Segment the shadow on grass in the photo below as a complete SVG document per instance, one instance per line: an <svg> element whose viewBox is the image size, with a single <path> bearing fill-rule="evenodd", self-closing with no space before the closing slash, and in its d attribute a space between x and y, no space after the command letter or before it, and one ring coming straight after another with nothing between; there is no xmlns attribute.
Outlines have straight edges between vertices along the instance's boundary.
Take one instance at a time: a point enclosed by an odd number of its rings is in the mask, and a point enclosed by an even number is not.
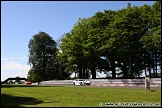
<svg viewBox="0 0 162 108"><path fill-rule="evenodd" d="M7 84L5 85L1 84L1 88L5 88L18 87L65 87L63 86L55 86L57 85L53 86L43 85L13 85L15 84L11 85Z"/></svg>
<svg viewBox="0 0 162 108"><path fill-rule="evenodd" d="M22 105L34 105L39 104L44 102L42 100L38 100L34 98L28 97L19 97L6 94L1 94L1 107L22 107Z"/></svg>
<svg viewBox="0 0 162 108"><path fill-rule="evenodd" d="M152 89L152 90L149 91L154 92L156 91Z"/></svg>

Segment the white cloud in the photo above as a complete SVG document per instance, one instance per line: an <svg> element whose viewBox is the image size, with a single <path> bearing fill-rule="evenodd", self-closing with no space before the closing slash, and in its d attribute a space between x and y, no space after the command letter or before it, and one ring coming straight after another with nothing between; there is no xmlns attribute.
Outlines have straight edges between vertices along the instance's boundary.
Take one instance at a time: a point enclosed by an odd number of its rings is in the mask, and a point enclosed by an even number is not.
<svg viewBox="0 0 162 108"><path fill-rule="evenodd" d="M1 61L7 61L9 59L5 58L1 58Z"/></svg>
<svg viewBox="0 0 162 108"><path fill-rule="evenodd" d="M21 54L13 54L13 55L12 59L15 60L28 60L28 57Z"/></svg>
<svg viewBox="0 0 162 108"><path fill-rule="evenodd" d="M27 75L27 74L31 67L29 65L25 65L19 62L12 61L8 61L6 62L2 65L1 63L1 79L3 82L6 78L19 76L20 77L25 77L26 79Z"/></svg>
<svg viewBox="0 0 162 108"><path fill-rule="evenodd" d="M30 68L30 66L22 64L18 63L20 62L8 61L10 62L6 62L1 68L3 70L20 70L24 71L25 70L29 70Z"/></svg>
<svg viewBox="0 0 162 108"><path fill-rule="evenodd" d="M6 72L2 72L1 70L1 81L4 81L7 77L7 73Z"/></svg>
<svg viewBox="0 0 162 108"><path fill-rule="evenodd" d="M2 72L1 70L1 75L5 76L6 74L6 72Z"/></svg>
<svg viewBox="0 0 162 108"><path fill-rule="evenodd" d="M27 62L28 60L28 56L25 56L21 54L15 54L11 55L11 56L6 58L2 57L1 56L1 61L5 62L6 61L22 61Z"/></svg>
<svg viewBox="0 0 162 108"><path fill-rule="evenodd" d="M5 50L1 48L1 54L2 52L1 59L1 81L3 81L10 77L15 77L19 76L20 77L25 77L26 79L29 70L30 70L31 67L28 64L27 66L28 56L25 54L21 53L17 54L19 53L12 54L14 53L9 54L6 48Z"/></svg>

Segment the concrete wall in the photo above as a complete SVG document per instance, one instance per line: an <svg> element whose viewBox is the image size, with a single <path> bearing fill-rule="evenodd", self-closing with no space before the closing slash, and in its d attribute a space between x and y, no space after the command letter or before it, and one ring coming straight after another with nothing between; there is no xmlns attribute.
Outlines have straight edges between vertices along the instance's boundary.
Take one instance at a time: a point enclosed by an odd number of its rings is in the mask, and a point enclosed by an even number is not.
<svg viewBox="0 0 162 108"><path fill-rule="evenodd" d="M145 83L145 79L89 79L91 82L91 84L140 84L144 85ZM66 84L70 85L74 84L71 82L74 80L52 80L48 81L44 81L40 82L40 85L52 85L63 84L67 85ZM150 83L155 85L159 85L160 84L161 86L161 78L150 78Z"/></svg>

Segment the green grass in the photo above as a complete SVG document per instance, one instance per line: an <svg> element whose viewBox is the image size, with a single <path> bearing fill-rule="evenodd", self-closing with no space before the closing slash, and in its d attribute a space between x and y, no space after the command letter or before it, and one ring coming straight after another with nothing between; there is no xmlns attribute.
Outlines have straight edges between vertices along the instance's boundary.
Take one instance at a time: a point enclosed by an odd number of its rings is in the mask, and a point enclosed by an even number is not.
<svg viewBox="0 0 162 108"><path fill-rule="evenodd" d="M87 87L59 86L37 86L17 85L1 85L1 106L24 107L99 107L99 105L102 101L104 107L106 102L111 102L118 103L118 102L122 103L123 102L135 102L139 103L144 102L153 102L153 103L157 102L161 104L161 88L159 88L153 91L145 91L143 87L143 89L139 88L126 88L122 87L118 88L110 87L101 87L103 88L97 87Z"/></svg>

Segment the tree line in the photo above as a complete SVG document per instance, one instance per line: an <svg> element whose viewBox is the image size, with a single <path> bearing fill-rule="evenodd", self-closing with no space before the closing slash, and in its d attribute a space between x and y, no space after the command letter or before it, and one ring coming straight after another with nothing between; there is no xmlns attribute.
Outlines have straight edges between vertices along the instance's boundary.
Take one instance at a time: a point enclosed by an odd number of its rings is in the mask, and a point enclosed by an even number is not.
<svg viewBox="0 0 162 108"><path fill-rule="evenodd" d="M161 69L161 1L156 1L152 6L144 4L143 6L132 6L128 3L127 7L116 11L110 10L104 10L104 12L96 12L92 17L86 18L79 18L75 24L70 32L66 33L56 42L45 32L40 32L32 37L34 38L29 41L29 64L32 64L32 68L28 72L28 79L40 80L63 79L69 78L70 73L76 73L78 78L90 78L91 74L93 79L95 79L97 74L103 72L110 78L132 78L139 77L143 74L150 77L157 77L161 76L158 70Z"/></svg>

